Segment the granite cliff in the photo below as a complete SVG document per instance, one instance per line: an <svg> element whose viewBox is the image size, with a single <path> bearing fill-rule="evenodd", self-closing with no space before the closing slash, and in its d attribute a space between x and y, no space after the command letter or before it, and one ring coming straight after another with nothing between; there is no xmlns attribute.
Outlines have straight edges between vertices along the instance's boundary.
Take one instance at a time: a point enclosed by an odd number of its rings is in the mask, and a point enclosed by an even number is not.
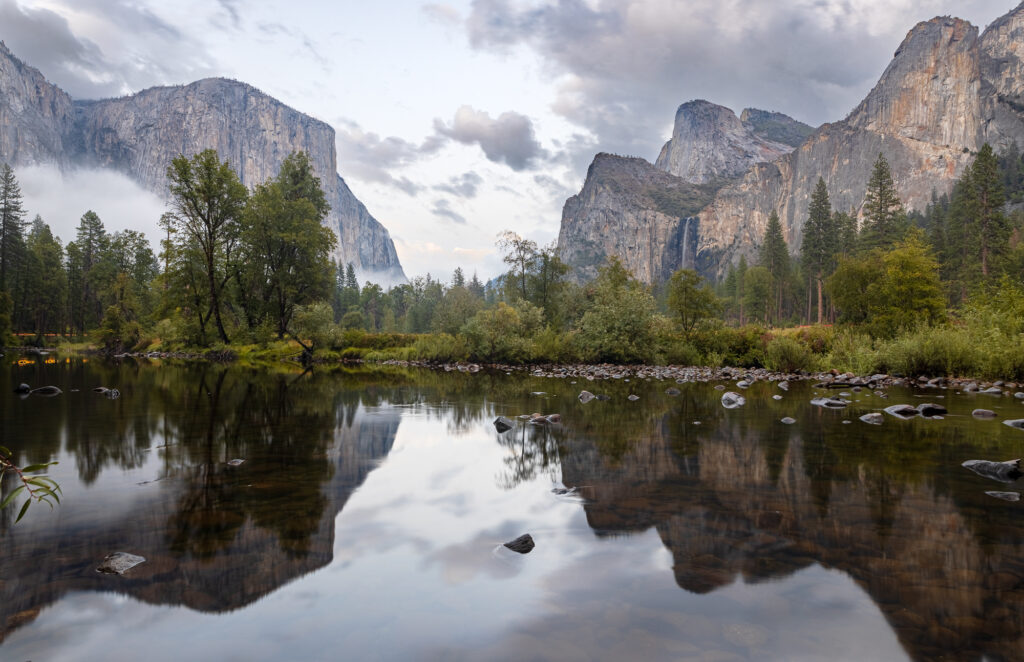
<svg viewBox="0 0 1024 662"><path fill-rule="evenodd" d="M980 37L977 28L958 18L940 17L920 23L910 30L873 90L844 120L819 127L793 150L770 161L753 162L739 177L722 185L710 203L696 214L697 242L693 263L707 276L718 277L742 255L755 256L772 209L779 213L791 252L798 252L810 197L819 176L827 183L833 208L860 213L872 165L880 152L889 162L901 198L908 209L924 209L933 192L946 193L985 141L997 151L1024 141L1024 3L991 24ZM701 149L690 151L685 170L672 170L668 144L657 164L674 172L726 172L717 164L735 162L737 142L718 131L695 138ZM659 236L659 232L642 225L648 220L637 216L622 231L633 237ZM639 277L643 252L618 253ZM566 235L566 241L579 243L593 234L587 224L576 221L579 236ZM760 118L746 112L748 126L756 125ZM678 120L670 146L680 136Z"/></svg>
<svg viewBox="0 0 1024 662"><path fill-rule="evenodd" d="M294 150L308 153L332 210L325 221L340 238L333 257L342 264L352 262L362 277L387 283L406 280L388 232L353 194L337 170L334 130L329 125L299 112L244 83L217 78L201 80L185 86L155 87L127 97L95 101L73 100L34 69L19 61L0 43L0 159L15 166L53 164L64 170L80 167L108 168L124 173L158 195L166 195L166 167L179 154L190 155L212 147L236 169L243 183L250 188L275 175L283 159Z"/></svg>
<svg viewBox="0 0 1024 662"><path fill-rule="evenodd" d="M635 276L648 283L666 280L677 268L694 268L697 246L696 213L709 202L716 184L696 184L667 173L644 160L601 153L591 163L583 190L565 202L558 245L562 259L573 268L572 274L575 280L592 280L607 255L620 255Z"/></svg>
<svg viewBox="0 0 1024 662"><path fill-rule="evenodd" d="M802 133L797 126L806 126L782 114L748 109L743 112L744 119L738 118L732 110L703 100L696 100L681 105L676 112L672 138L665 144L655 164L659 168L692 183L704 184L740 176L756 163L774 160L791 151L795 145L774 140L785 136L785 128L794 127L796 136Z"/></svg>

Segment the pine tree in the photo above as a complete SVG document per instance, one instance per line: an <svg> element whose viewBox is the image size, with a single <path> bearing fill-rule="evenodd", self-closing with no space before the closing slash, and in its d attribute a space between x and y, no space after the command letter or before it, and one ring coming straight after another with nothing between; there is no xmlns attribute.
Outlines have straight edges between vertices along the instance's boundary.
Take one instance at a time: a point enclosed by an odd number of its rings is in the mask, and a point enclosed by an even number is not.
<svg viewBox="0 0 1024 662"><path fill-rule="evenodd" d="M808 278L808 293L807 322L811 320L811 291L817 289L817 323L821 324L823 320L824 303L823 294L823 279L832 270L835 252L838 247L838 232L832 215L831 206L825 182L820 176L815 189L812 195L808 210L808 219L804 226L804 231L801 246L801 264Z"/></svg>
<svg viewBox="0 0 1024 662"><path fill-rule="evenodd" d="M465 278L464 273L461 267L457 267L453 273L452 283L452 287L465 287Z"/></svg>
<svg viewBox="0 0 1024 662"><path fill-rule="evenodd" d="M783 233L781 223L777 213L773 210L769 217L768 223L759 253L759 265L766 268L768 275L769 296L766 308L766 320L773 319L777 321L782 316L783 296L790 274L790 261L788 249Z"/></svg>
<svg viewBox="0 0 1024 662"><path fill-rule="evenodd" d="M997 256L1005 249L1010 232L1009 224L1003 212L1003 206L1005 202L1005 191L1000 177L998 161L990 145L986 142L980 150L973 164L972 182L977 203L972 235L976 241L981 274L982 278L987 280L990 275L993 258Z"/></svg>
<svg viewBox="0 0 1024 662"><path fill-rule="evenodd" d="M867 250L878 247L888 248L894 245L902 239L907 229L907 217L897 193L889 165L880 152L875 163L868 183L863 206L864 219L860 239L861 247Z"/></svg>
<svg viewBox="0 0 1024 662"><path fill-rule="evenodd" d="M22 197L19 185L12 169L8 164L4 163L0 170L0 290L8 290L8 274L16 269L22 253L24 242L25 213L22 204Z"/></svg>

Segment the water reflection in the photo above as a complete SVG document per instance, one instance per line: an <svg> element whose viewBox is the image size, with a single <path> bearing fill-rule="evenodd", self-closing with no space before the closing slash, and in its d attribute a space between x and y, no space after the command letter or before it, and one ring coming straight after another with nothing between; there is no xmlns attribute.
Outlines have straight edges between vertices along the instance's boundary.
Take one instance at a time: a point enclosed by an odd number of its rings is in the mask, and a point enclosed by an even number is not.
<svg viewBox="0 0 1024 662"><path fill-rule="evenodd" d="M843 650L879 660L899 657L898 644L913 659L1018 659L1024 628L1024 536L1018 503L995 499L985 492L1023 489L987 480L960 467L965 458L1015 458L1024 434L997 423L971 420L972 397L941 393L951 413L944 421L887 419L882 426L862 425L857 416L918 393L896 393L886 402L864 392L844 411L811 407L812 388L798 384L778 402L768 383L749 388L743 408L724 410L710 385L688 385L668 396L665 383L586 383L613 399L582 404L575 396L584 385L514 376L389 370L260 371L213 365L70 364L3 368L7 382L59 383L65 397L21 400L0 394L0 431L33 462L57 457L67 499L54 516L40 510L15 527L6 512L0 518L5 561L0 570L0 637L29 632L13 651L48 651L23 642L43 641L68 610L111 602L103 596L113 590L145 603L236 615L220 624L160 613L212 637L228 622L234 638L250 636L249 657L273 659L274 627L300 600L313 628L308 659L326 659L315 646L344 636L358 657L621 657L747 659L844 658ZM99 560L114 550L143 554L149 561L114 581L93 571ZM490 421L536 411L562 414L560 425L519 424L500 435ZM496 545L529 530L539 547L524 558L504 558ZM124 623L91 625L126 640L134 626L154 637L173 635L123 615ZM111 401L90 392L97 385L118 386L123 397ZM579 488L577 499L551 494L554 485Z"/></svg>

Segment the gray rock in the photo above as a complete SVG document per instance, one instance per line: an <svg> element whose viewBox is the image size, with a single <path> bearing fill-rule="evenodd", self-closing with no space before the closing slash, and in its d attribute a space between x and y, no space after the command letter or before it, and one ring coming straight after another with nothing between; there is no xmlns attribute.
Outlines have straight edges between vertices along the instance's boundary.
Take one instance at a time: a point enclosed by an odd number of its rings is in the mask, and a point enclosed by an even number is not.
<svg viewBox="0 0 1024 662"><path fill-rule="evenodd" d="M498 433L503 433L508 430L513 428L515 424L513 421L503 416L500 416L495 419L493 423Z"/></svg>
<svg viewBox="0 0 1024 662"><path fill-rule="evenodd" d="M777 384L778 388L779 388L785 391L788 391L790 386L788 381L781 381Z"/></svg>
<svg viewBox="0 0 1024 662"><path fill-rule="evenodd" d="M883 424L884 420L883 414L876 412L873 412L862 415L858 419L865 423L875 425L879 425Z"/></svg>
<svg viewBox="0 0 1024 662"><path fill-rule="evenodd" d="M782 400L783 398L783 396L776 394L772 396L773 400Z"/></svg>
<svg viewBox="0 0 1024 662"><path fill-rule="evenodd" d="M146 561L145 557L123 552L116 552L107 556L103 561L96 569L99 572L109 574L116 574L121 575L138 565Z"/></svg>
<svg viewBox="0 0 1024 662"><path fill-rule="evenodd" d="M586 390L582 390L577 398L581 401L580 402L585 404L589 402L595 398L594 394Z"/></svg>
<svg viewBox="0 0 1024 662"><path fill-rule="evenodd" d="M819 397L811 400L812 405L825 408L842 408L848 405L849 401L843 399L835 398Z"/></svg>
<svg viewBox="0 0 1024 662"><path fill-rule="evenodd" d="M986 491L985 494L992 497L1010 502L1016 502L1020 501L1020 492L992 491Z"/></svg>
<svg viewBox="0 0 1024 662"><path fill-rule="evenodd" d="M1011 461L998 462L983 460L969 460L962 463L962 466L981 476L1005 483L1012 483L1022 476L1020 459L1010 460Z"/></svg>
<svg viewBox="0 0 1024 662"><path fill-rule="evenodd" d="M737 393L729 391L723 394L721 398L722 406L728 409L734 409L744 405L746 401L745 398Z"/></svg>
<svg viewBox="0 0 1024 662"><path fill-rule="evenodd" d="M926 417L931 417L944 415L948 413L947 408L941 405L930 403L923 403L915 407L920 415Z"/></svg>
<svg viewBox="0 0 1024 662"><path fill-rule="evenodd" d="M245 461L244 459L235 458L235 459L230 460L226 463L230 466L235 467L241 466Z"/></svg>
<svg viewBox="0 0 1024 662"><path fill-rule="evenodd" d="M899 404L884 408L885 412L895 417L903 420L907 420L916 416L919 414L917 408L906 404Z"/></svg>
<svg viewBox="0 0 1024 662"><path fill-rule="evenodd" d="M636 401L640 399L638 395L632 394L631 394L626 398L630 401Z"/></svg>
<svg viewBox="0 0 1024 662"><path fill-rule="evenodd" d="M560 423L561 419L560 414L554 413L555 414L550 414L545 417L548 422L553 424L556 423Z"/></svg>
<svg viewBox="0 0 1024 662"><path fill-rule="evenodd" d="M14 393L21 394L27 394L31 392L31 387L25 383L21 383L14 389Z"/></svg>
<svg viewBox="0 0 1024 662"><path fill-rule="evenodd" d="M533 550L535 546L534 540L530 534L524 534L511 541L504 543L504 547L521 554L526 554Z"/></svg>
<svg viewBox="0 0 1024 662"><path fill-rule="evenodd" d="M988 419L995 418L996 414L994 411L986 409L979 408L972 411L972 416L976 418Z"/></svg>
<svg viewBox="0 0 1024 662"><path fill-rule="evenodd" d="M1020 391L1013 393L1014 398L1022 400L1024 400L1024 392L1018 392Z"/></svg>
<svg viewBox="0 0 1024 662"><path fill-rule="evenodd" d="M793 424L797 422L795 418L789 417L785 417L781 419L780 420L781 423L789 425Z"/></svg>
<svg viewBox="0 0 1024 662"><path fill-rule="evenodd" d="M1014 419L1012 420L1004 420L1003 423L1008 426L1018 429L1024 430L1024 419Z"/></svg>
<svg viewBox="0 0 1024 662"><path fill-rule="evenodd" d="M1001 389L997 387L990 387L980 391L979 390L979 394L998 396L1004 395Z"/></svg>

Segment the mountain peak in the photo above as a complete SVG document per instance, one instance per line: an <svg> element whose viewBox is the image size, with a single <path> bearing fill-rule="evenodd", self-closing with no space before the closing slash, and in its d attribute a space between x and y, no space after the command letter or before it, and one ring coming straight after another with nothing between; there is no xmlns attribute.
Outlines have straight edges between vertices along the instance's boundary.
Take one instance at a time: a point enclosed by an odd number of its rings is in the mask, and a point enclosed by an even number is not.
<svg viewBox="0 0 1024 662"><path fill-rule="evenodd" d="M703 100L694 100L681 105L676 112L672 138L664 145L655 166L692 183L701 184L738 177L756 163L774 160L792 149L790 145L762 137L752 125L743 123L731 109Z"/></svg>

